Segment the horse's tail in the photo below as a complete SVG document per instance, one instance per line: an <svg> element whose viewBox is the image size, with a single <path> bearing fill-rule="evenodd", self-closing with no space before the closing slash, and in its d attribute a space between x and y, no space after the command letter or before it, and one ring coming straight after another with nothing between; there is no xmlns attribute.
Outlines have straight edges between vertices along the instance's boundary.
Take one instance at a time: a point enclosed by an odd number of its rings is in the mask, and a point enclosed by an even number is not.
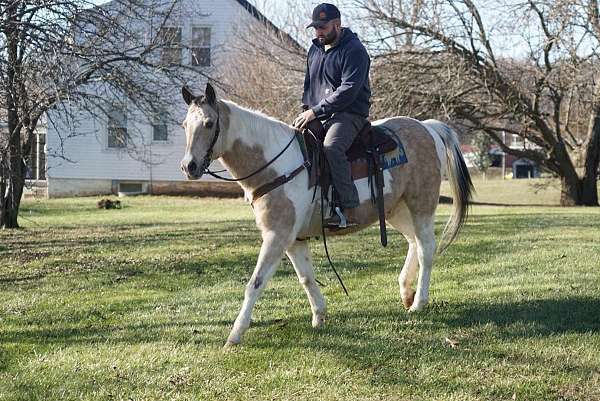
<svg viewBox="0 0 600 401"><path fill-rule="evenodd" d="M453 197L453 212L444 229L438 250L440 254L444 252L449 245L453 242L467 218L474 190L470 175L460 150L457 134L446 124L436 120L427 120L423 123L430 127L441 137L444 143L446 152L446 173L448 177Z"/></svg>

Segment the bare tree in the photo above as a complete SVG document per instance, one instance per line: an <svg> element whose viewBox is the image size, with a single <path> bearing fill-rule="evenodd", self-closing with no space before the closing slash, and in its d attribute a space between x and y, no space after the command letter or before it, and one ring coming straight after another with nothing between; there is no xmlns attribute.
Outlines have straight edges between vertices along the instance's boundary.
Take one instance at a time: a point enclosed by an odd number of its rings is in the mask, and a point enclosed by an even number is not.
<svg viewBox="0 0 600 401"><path fill-rule="evenodd" d="M377 95L375 113L410 114L418 116L444 115L462 122L466 127L485 132L507 153L532 160L559 177L562 183L561 205L597 205L597 174L600 150L599 62L600 33L598 18L598 0L551 0L499 1L493 9L488 3L484 11L494 18L487 18L473 0L356 0L368 17L368 25L387 27L388 36L379 38L379 42L387 46L379 46L374 85ZM502 132L514 134L535 145L524 149L513 149L502 142Z"/></svg>
<svg viewBox="0 0 600 401"><path fill-rule="evenodd" d="M269 20L261 14L257 16L258 23L240 24L234 35L235 39L231 46L229 55L220 79L226 86L226 92L235 100L248 107L258 110L289 123L294 119L300 110L303 80L306 67L306 50L310 44L308 33L305 27L307 19L306 15L311 13L305 8L306 4L289 1L278 3L287 13L281 13L276 21ZM277 25L284 26L286 31L281 30Z"/></svg>
<svg viewBox="0 0 600 401"><path fill-rule="evenodd" d="M149 118L165 105L174 88L180 88L182 83L202 73L202 71L171 64L168 56L180 52L183 45L173 39L178 33L166 28L171 17L184 11L179 0L115 0L99 7L87 0L49 0L41 2L32 0L0 0L0 113L5 114L7 128L0 133L0 228L18 228L17 218L25 179L25 164L34 140L34 132L40 121L51 111L61 111L51 114L69 119L74 105L97 115L107 114L109 104L117 99L125 100Z"/></svg>

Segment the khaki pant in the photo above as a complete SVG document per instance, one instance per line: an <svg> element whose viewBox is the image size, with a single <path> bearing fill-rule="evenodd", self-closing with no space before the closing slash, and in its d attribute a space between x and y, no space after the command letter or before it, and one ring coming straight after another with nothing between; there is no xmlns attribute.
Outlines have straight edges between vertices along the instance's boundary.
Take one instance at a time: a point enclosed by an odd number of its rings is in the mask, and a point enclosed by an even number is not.
<svg viewBox="0 0 600 401"><path fill-rule="evenodd" d="M330 167L332 183L339 196L339 206L343 208L353 208L359 206L359 201L358 194L351 177L351 168L346 156L346 152L350 147L360 130L363 128L367 121L365 117L353 113L341 112L333 114L330 118L324 121L323 124L327 132L324 142L324 152Z"/></svg>

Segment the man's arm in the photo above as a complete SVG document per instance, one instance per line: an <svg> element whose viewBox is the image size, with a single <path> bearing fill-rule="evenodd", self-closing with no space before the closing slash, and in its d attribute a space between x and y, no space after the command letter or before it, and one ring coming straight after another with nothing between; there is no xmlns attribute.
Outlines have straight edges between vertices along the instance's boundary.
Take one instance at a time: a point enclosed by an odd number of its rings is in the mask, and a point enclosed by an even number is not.
<svg viewBox="0 0 600 401"><path fill-rule="evenodd" d="M304 98L309 89L310 85L310 77L308 67L308 62L307 65L304 82L304 89L302 98L304 102Z"/></svg>
<svg viewBox="0 0 600 401"><path fill-rule="evenodd" d="M368 78L370 60L368 55L363 48L356 48L350 50L346 55L342 68L342 75L341 84L331 95L324 99L317 105L311 108L317 118L322 118L343 110L349 106L356 98L361 89Z"/></svg>
<svg viewBox="0 0 600 401"><path fill-rule="evenodd" d="M309 54L307 58L304 82L302 99L302 108L303 110L307 110L309 108L305 97L306 97L310 87L310 75L309 71L310 61L310 51L309 49Z"/></svg>
<svg viewBox="0 0 600 401"><path fill-rule="evenodd" d="M309 112L310 108L305 98L309 90L310 86L310 76L309 72L310 60L310 55L307 59L306 72L304 82L304 89L302 99L302 105L301 103L302 112L297 116L292 125L297 128L303 130L310 121L315 118L314 114L311 115Z"/></svg>

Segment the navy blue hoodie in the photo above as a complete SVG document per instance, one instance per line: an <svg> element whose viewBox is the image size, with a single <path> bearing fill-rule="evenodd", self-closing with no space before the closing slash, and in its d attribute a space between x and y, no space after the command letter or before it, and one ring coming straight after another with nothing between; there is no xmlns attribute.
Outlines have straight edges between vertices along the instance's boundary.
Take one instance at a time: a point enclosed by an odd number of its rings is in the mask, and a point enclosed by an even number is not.
<svg viewBox="0 0 600 401"><path fill-rule="evenodd" d="M371 94L369 79L370 58L366 50L356 35L348 28L342 28L341 37L338 44L326 51L317 39L313 39L313 44L309 50L302 102L313 110L317 118L322 119L330 117L333 113L341 111L355 113L368 118L370 105L369 101Z"/></svg>

